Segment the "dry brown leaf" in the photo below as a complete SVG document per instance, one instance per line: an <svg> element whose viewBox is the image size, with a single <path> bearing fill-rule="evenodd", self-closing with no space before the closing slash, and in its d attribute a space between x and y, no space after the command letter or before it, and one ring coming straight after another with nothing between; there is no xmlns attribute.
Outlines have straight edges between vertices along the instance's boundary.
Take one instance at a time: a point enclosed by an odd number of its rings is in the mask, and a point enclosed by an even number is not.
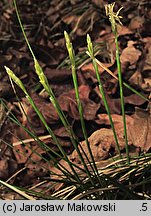
<svg viewBox="0 0 151 216"><path fill-rule="evenodd" d="M149 109L145 110L138 108L137 107L135 113L133 117L134 119L132 124L128 127L132 141L134 145L141 148L141 150L147 152L151 147L151 113Z"/></svg>
<svg viewBox="0 0 151 216"><path fill-rule="evenodd" d="M72 75L71 70L66 70L68 69L63 70L62 68L62 70L49 68L50 67L46 67L45 72L44 72L47 78L50 82L54 82L57 83L62 82L62 85L64 81L69 79L69 77L70 79Z"/></svg>
<svg viewBox="0 0 151 216"><path fill-rule="evenodd" d="M142 75L140 72L141 71L137 71L130 77L129 82L130 84L135 85L142 86L144 82Z"/></svg>
<svg viewBox="0 0 151 216"><path fill-rule="evenodd" d="M8 176L8 161L5 157L5 159L3 158L1 159L0 160L0 178L7 178Z"/></svg>
<svg viewBox="0 0 151 216"><path fill-rule="evenodd" d="M6 179L7 178L11 175L14 174L14 173L17 169L17 162L12 158L10 158L5 155L2 157L1 156L0 163L0 178Z"/></svg>
<svg viewBox="0 0 151 216"><path fill-rule="evenodd" d="M137 147L141 147L139 146L141 141L144 145L142 149L148 150L150 146L151 134L149 130L146 134L146 125L148 125L147 127L151 129L151 118L147 118L147 122L146 124L146 119L144 124L144 117L142 120L142 115L146 117L146 112L143 111L143 115L141 112L141 116L134 117L128 116L126 116L126 120L128 132L128 137L129 145L133 145L136 146L136 150L130 148L130 153L136 152L137 155ZM117 153L115 140L114 137L112 129L108 129L104 128L94 132L88 139L91 147L92 153L96 162L102 161L112 155ZM126 148L125 147L124 133L123 126L123 117L120 115L113 114L112 116L115 127L117 134L120 147L121 150ZM82 166L80 159L76 150L75 149L71 155L69 155L69 159L74 163L79 164L77 165ZM99 117L102 124L110 125L109 119L107 114L101 114L97 116ZM85 141L84 141L80 143L82 147L89 160L91 160L87 146ZM68 163L62 160L61 159L61 164L67 168L69 171L70 169ZM52 171L58 174L62 173L56 169L53 166ZM80 150L82 155L83 155L85 161L87 162L87 160L83 152ZM135 128L139 126L139 131L136 132ZM142 133L141 131L142 127L144 128Z"/></svg>
<svg viewBox="0 0 151 216"><path fill-rule="evenodd" d="M112 119L116 130L118 131L120 127L121 129L123 126L123 117L120 115L116 114L112 114ZM111 125L110 124L109 118L107 114L99 114L97 115L98 119L96 121L97 123L106 125L107 126ZM128 126L133 120L134 119L130 116L126 115L126 122Z"/></svg>
<svg viewBox="0 0 151 216"><path fill-rule="evenodd" d="M89 99L89 94L91 89L90 88L88 85L82 85L80 86L79 87L79 95L83 108L83 114L85 119L88 120L93 120L95 117L96 113L99 108L100 104L98 104L93 101ZM81 119L80 118L79 113L77 106L77 103L75 97L75 89L71 90L67 93L62 94L58 99L60 105L63 111L64 111L68 112L69 116L77 120Z"/></svg>
<svg viewBox="0 0 151 216"><path fill-rule="evenodd" d="M146 50L145 55L145 59L143 71L148 70L146 71L151 71L151 37L147 37L142 40L144 42L145 46L145 52Z"/></svg>
<svg viewBox="0 0 151 216"><path fill-rule="evenodd" d="M143 16L137 16L132 19L131 20L129 25L129 29L131 29L133 31L137 29L140 29L143 25L145 20Z"/></svg>
<svg viewBox="0 0 151 216"><path fill-rule="evenodd" d="M28 158L31 156L32 152L28 145L24 146L23 145L20 145L13 147L13 151L18 164L22 164L27 162ZM16 141L15 139L14 141Z"/></svg>
<svg viewBox="0 0 151 216"><path fill-rule="evenodd" d="M123 36L131 34L133 34L133 32L128 28L124 26L118 25L117 26L118 35L120 36L124 35Z"/></svg>
<svg viewBox="0 0 151 216"><path fill-rule="evenodd" d="M85 72L85 71L89 70L94 72L95 73L96 73L94 67L92 63L89 63L89 64L82 66L81 70ZM114 65L112 64L114 63L104 63L104 67L105 66L108 68ZM101 67L98 65L99 73L102 74L105 70Z"/></svg>
<svg viewBox="0 0 151 216"><path fill-rule="evenodd" d="M122 52L120 58L121 64L126 64L128 61L130 65L132 65L136 63L141 55L142 54L140 50L136 49L133 45L134 45L134 42L133 41L129 41L128 44L128 45Z"/></svg>
<svg viewBox="0 0 151 216"><path fill-rule="evenodd" d="M31 96L39 110L41 112L47 123L51 124L57 123L59 119L59 117L53 105L49 102L48 102L41 97L34 93L32 93ZM29 108L27 114L29 118L32 123L33 127L37 128L36 129L37 134L39 134L44 132L44 129L42 124L37 115L32 107L33 106L29 106ZM38 132L39 129L39 133Z"/></svg>
<svg viewBox="0 0 151 216"><path fill-rule="evenodd" d="M89 137L89 141L91 148L95 161L99 162L97 161L103 160L110 156L110 154L114 154L115 152L116 145L113 134L112 130L104 128L96 131ZM79 165L80 161L78 155L76 151L75 151L70 155L70 159L76 163L78 163ZM89 152L85 141L81 142L81 145L89 159L90 160L91 160ZM123 133L121 137L119 133L120 147L124 146L124 144ZM84 152L81 152L86 161L87 161L83 153Z"/></svg>

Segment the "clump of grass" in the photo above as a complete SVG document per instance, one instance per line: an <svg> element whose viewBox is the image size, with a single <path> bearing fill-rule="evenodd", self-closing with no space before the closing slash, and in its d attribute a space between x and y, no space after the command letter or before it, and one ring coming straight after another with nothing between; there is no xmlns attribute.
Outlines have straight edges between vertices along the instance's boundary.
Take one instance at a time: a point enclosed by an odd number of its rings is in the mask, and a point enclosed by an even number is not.
<svg viewBox="0 0 151 216"><path fill-rule="evenodd" d="M51 101L59 116L63 124L70 136L71 141L74 147L78 153L80 159L82 163L85 168L85 170L87 173L92 182L93 184L93 182L90 171L89 170L87 167L87 165L80 151L78 146L79 142L72 129L66 117L61 109L61 108L51 88L45 75L34 54L27 37L24 30L20 17L18 11L16 3L16 1L14 0L14 4L17 14L18 19L25 39L31 53L33 57L34 61L35 68L35 72L36 72L39 78L40 82L43 86L46 92L48 93L50 101ZM75 171L72 166L72 170L75 174L76 175ZM77 178L78 180L78 175ZM13 79L13 76L12 77ZM86 157L87 159L87 156Z"/></svg>
<svg viewBox="0 0 151 216"><path fill-rule="evenodd" d="M149 153L145 155L132 157L129 166L127 163L127 158L118 159L116 155L114 158L114 162L113 163L113 159L108 159L108 165L103 166L103 165L98 169L99 171L100 176L107 179L108 181L108 187L102 188L90 189L85 193L76 193L76 189L75 186L66 187L66 191L65 189L58 191L57 195L60 199L64 199L64 198L76 200L77 199L87 199L87 196L90 196L92 200L93 199L105 199L106 193L108 194L108 199L119 199L123 200L128 199L151 199L150 191L151 173L150 167L151 165L151 154ZM85 179L85 183L89 184L89 179Z"/></svg>
<svg viewBox="0 0 151 216"><path fill-rule="evenodd" d="M63 124L70 136L71 141L79 156L79 158L85 169L85 171L90 180L92 185L95 186L93 179L93 175L97 175L97 168L95 165L94 159L89 145L88 146L90 153L95 169L93 167L87 156L82 148L83 147L79 145L79 142L72 129L66 117L61 109L59 104L50 86L46 77L33 52L27 37L24 30L19 14L17 8L16 1L14 0L14 4L17 14L18 19L24 36L27 44L31 53L33 57L34 62L35 70L39 78L40 82L49 96L50 101L53 105L57 112ZM75 164L74 166L69 160L63 149L57 139L53 132L47 124L42 115L34 103L31 97L30 97L23 84L15 75L9 68L5 67L6 70L10 78L22 89L26 96L26 97L38 115L48 132L51 136L57 145L62 154L61 160L62 159L63 159L67 161L71 169L74 174L77 181L80 185L80 181L79 177L74 168ZM83 132L86 139L88 141L83 117L82 114L82 108L77 89L78 89L78 85L76 88L77 83L75 80L75 76L73 76L73 78L76 90L76 96L78 101L78 105L80 112L80 117L81 119ZM87 164L88 162L92 168L93 172L93 173L89 171ZM87 159L87 163L86 162L81 153L81 150L84 154L86 159ZM75 59L71 59L73 60L72 63Z"/></svg>
<svg viewBox="0 0 151 216"><path fill-rule="evenodd" d="M67 155L64 150L61 146L57 138L46 122L44 118L39 110L30 96L24 86L20 79L7 67L5 66L6 71L11 79L20 87L26 96L26 97L33 108L37 114L43 124L47 130L48 132L51 136L58 147L60 151L62 154L62 156L59 155L61 159L67 160L68 163L75 176L76 180L80 182L80 180L77 174L74 169L73 165L72 164L69 160L67 156ZM52 151L50 152L57 154L54 151L43 143L44 147L45 145L46 151ZM53 160L55 159L53 158L52 158ZM58 166L57 167L58 169ZM60 171L60 168L59 169Z"/></svg>
<svg viewBox="0 0 151 216"><path fill-rule="evenodd" d="M69 54L70 62L71 60L72 74L73 80L75 91L77 104L79 112L81 124L82 130L87 147L89 151L90 156L92 161L90 161L90 166L91 164L92 169L98 178L99 182L100 181L97 168L95 162L91 149L90 144L88 140L88 137L84 120L83 113L83 109L82 104L80 100L78 88L78 84L76 72L75 57L75 55L72 44L70 41L69 35L68 35L66 31L64 33L66 42L66 46ZM93 167L92 165L93 163Z"/></svg>

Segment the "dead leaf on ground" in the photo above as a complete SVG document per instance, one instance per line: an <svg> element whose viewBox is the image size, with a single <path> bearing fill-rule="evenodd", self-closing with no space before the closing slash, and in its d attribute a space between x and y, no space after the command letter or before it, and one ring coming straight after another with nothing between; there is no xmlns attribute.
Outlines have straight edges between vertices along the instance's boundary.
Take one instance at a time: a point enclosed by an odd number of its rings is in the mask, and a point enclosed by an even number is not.
<svg viewBox="0 0 151 216"><path fill-rule="evenodd" d="M109 105L111 114L121 114L121 103L119 98L115 99L110 98L107 94L106 97L108 104ZM125 105L128 104L135 105L139 106L145 103L146 101L139 96L135 94L132 94L132 95L124 97L124 101ZM102 101L101 102L101 103L104 107L104 102Z"/></svg>
<svg viewBox="0 0 151 216"><path fill-rule="evenodd" d="M35 93L32 93L31 96L39 110L41 112L47 123L52 124L57 123L59 121L59 117L54 107L51 103L46 101L46 100L41 97L37 96L39 95ZM27 114L30 120L33 124L33 127L36 127L38 130L38 127L42 127L43 129L43 126L34 110L33 110L32 106L30 106L28 111Z"/></svg>
<svg viewBox="0 0 151 216"><path fill-rule="evenodd" d="M14 174L16 171L18 167L17 162L17 161L12 158L7 157L9 156L4 155L1 159L0 157L0 178L5 179L9 177L9 176Z"/></svg>
<svg viewBox="0 0 151 216"><path fill-rule="evenodd" d="M72 75L71 70L66 70L68 69L63 70L62 68L62 70L49 68L50 67L46 67L45 71L44 72L47 78L51 83L53 82L57 83L61 82L63 83L64 81L69 79L69 77L70 79Z"/></svg>
<svg viewBox="0 0 151 216"><path fill-rule="evenodd" d="M86 120L91 120L95 119L95 117L96 113L99 108L100 104L98 104L93 101L89 99L90 89L91 88L87 85L82 85L80 86L79 87L79 97L80 97L83 108L83 115ZM75 97L75 90L72 90L67 93L63 94L59 97L58 98L59 103L63 111L69 112L68 113L68 115L73 118L73 119L78 120L80 119L79 112L77 107L77 103Z"/></svg>
<svg viewBox="0 0 151 216"><path fill-rule="evenodd" d="M5 158L1 158L0 161L0 178L5 178L3 179L8 178L8 160Z"/></svg>
<svg viewBox="0 0 151 216"><path fill-rule="evenodd" d="M120 58L121 64L126 64L128 61L130 65L132 65L136 64L136 63L142 54L142 52L134 47L134 43L135 45L134 41L130 41L129 40L128 45L122 52Z"/></svg>
<svg viewBox="0 0 151 216"><path fill-rule="evenodd" d="M127 27L122 25L121 27L121 25L117 25L117 27L118 35L121 36L130 35L134 33Z"/></svg>
<svg viewBox="0 0 151 216"><path fill-rule="evenodd" d="M118 130L119 128L123 128L123 119L121 115L116 114L112 114L112 119L115 127L118 132ZM97 115L98 119L97 117L96 121L99 125L100 124L106 125L108 127L110 124L109 118L107 114L99 114ZM126 122L128 126L133 120L133 118L131 116L127 115L126 116Z"/></svg>
<svg viewBox="0 0 151 216"><path fill-rule="evenodd" d="M116 144L114 138L112 130L110 129L103 128L94 132L89 138L89 142L91 147L92 153L94 157L94 160L97 162L101 160L103 160L107 158L111 155L113 154L114 155L116 151L115 148L116 148ZM71 161L74 162L78 164L82 163L81 162L76 151L74 151L70 156ZM82 143L81 141L81 145L84 151L90 160L91 160L89 152L85 142L84 140ZM120 140L119 142L121 146L125 146L124 145L123 133L122 136L118 136ZM83 152L81 152L86 161L87 163L87 161Z"/></svg>
<svg viewBox="0 0 151 216"><path fill-rule="evenodd" d="M133 31L138 29L142 29L141 28L143 25L145 20L144 17L140 16L136 16L132 19L131 20L129 25L129 29L131 29Z"/></svg>
<svg viewBox="0 0 151 216"><path fill-rule="evenodd" d="M142 151L147 152L151 147L151 117L150 106L147 110L139 109L141 108L136 108L135 113L133 117L133 121L132 124L130 124L128 129L130 133L131 138L134 145L141 148Z"/></svg>
<svg viewBox="0 0 151 216"><path fill-rule="evenodd" d="M147 111L139 108L136 108L134 115L130 116L126 115L127 130L129 143L134 145L136 147L140 147L141 149L141 151L143 151L147 152L151 147L151 114L148 107ZM114 123L115 128L117 132L117 134L120 133L124 134L123 127L123 120L121 115L112 114L112 119ZM98 117L100 119L96 120L97 123L106 125L106 126L110 125L110 122L107 114L99 114Z"/></svg>

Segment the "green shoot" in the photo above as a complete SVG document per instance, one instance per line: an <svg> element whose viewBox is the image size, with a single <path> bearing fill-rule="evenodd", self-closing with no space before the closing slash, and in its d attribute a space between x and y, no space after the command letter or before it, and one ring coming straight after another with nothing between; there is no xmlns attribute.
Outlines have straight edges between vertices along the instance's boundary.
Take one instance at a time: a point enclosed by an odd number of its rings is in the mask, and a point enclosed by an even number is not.
<svg viewBox="0 0 151 216"><path fill-rule="evenodd" d="M78 153L78 155L81 161L85 168L85 170L90 179L91 179L91 175L89 169L88 169L83 157L80 151L78 146L79 142L72 129L68 121L59 104L50 86L46 77L33 52L29 42L28 40L22 24L18 11L17 7L16 0L12 0L14 1L14 5L17 13L17 17L22 30L24 36L27 44L32 55L34 60L35 70L37 74L39 77L40 81L44 88L47 92L49 94L49 98L56 110L64 126L68 132L70 136L71 142L72 142L74 147ZM78 176L77 177L78 179Z"/></svg>
<svg viewBox="0 0 151 216"><path fill-rule="evenodd" d="M113 122L110 112L108 104L106 98L104 90L103 85L100 80L99 70L98 69L98 65L94 56L94 52L92 43L91 39L89 35L87 35L87 45L88 49L87 53L90 57L92 60L93 64L96 74L99 85L99 89L102 96L102 97L104 104L105 107L109 118L110 122L113 132L115 140L118 153L120 156L121 157L120 147L119 145L117 136Z"/></svg>
<svg viewBox="0 0 151 216"><path fill-rule="evenodd" d="M94 172L95 173L96 171L96 174L98 177L99 180L99 176L98 172L93 155L91 149L88 139L88 137L84 120L83 114L83 110L82 103L81 104L78 88L78 84L76 72L75 57L75 55L72 44L70 41L69 35L68 35L66 31L64 33L66 42L66 46L68 51L71 64L72 70L72 74L74 86L76 97L77 104L79 112L81 124L82 129L85 141L90 155L91 159L93 163L91 164L91 162L90 161L90 165L92 169ZM92 164L95 166L93 168Z"/></svg>
<svg viewBox="0 0 151 216"><path fill-rule="evenodd" d="M121 11L122 7L119 9L117 13L116 14L113 10L115 5L115 1L114 3L105 5L106 15L109 16L109 19L111 23L112 30L115 38L116 50L116 58L118 74L119 82L120 91L121 105L123 119L124 131L125 144L126 148L127 158L127 162L129 165L130 159L129 155L128 142L127 132L126 123L125 111L124 104L123 87L122 75L121 68L120 56L119 51L118 40L117 25L117 21L120 24L122 24L120 20L123 17L119 16L119 12Z"/></svg>
<svg viewBox="0 0 151 216"><path fill-rule="evenodd" d="M69 160L66 153L65 152L59 143L58 139L56 137L53 132L48 125L45 120L43 116L36 106L34 102L26 90L23 84L19 78L7 67L5 67L6 71L11 79L22 89L25 94L27 99L34 109L42 122L49 133L52 137L54 141L58 147L62 154L64 158L68 163L70 166L70 167L75 175L77 181L80 182L80 181L79 177L72 164Z"/></svg>

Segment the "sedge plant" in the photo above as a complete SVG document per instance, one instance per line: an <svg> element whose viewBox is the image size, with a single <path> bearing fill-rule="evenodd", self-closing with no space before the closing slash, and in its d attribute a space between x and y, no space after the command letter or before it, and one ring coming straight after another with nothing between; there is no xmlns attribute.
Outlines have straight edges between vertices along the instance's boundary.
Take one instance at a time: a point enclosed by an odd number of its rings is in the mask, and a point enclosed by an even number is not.
<svg viewBox="0 0 151 216"><path fill-rule="evenodd" d="M124 131L125 145L127 156L127 162L129 165L130 159L129 155L128 140L127 133L126 122L125 111L124 104L123 87L122 75L121 66L119 50L118 40L117 23L122 24L120 20L123 17L119 15L120 11L124 8L122 6L115 14L114 10L115 2L114 3L105 5L106 14L109 18L110 24L111 22L112 31L114 35L115 39L116 51L116 58L118 74L120 91L120 95L121 107L123 119Z"/></svg>
<svg viewBox="0 0 151 216"><path fill-rule="evenodd" d="M20 87L26 96L26 97L39 117L41 121L54 141L58 147L63 156L64 159L67 160L68 163L75 176L76 180L80 183L80 181L79 177L72 164L69 160L67 156L67 155L64 150L61 146L58 140L55 135L46 122L44 118L32 99L28 93L20 79L14 74L12 70L11 70L7 67L5 66L6 71L11 79ZM47 146L44 147L48 148L46 149L52 151L52 149Z"/></svg>
<svg viewBox="0 0 151 216"><path fill-rule="evenodd" d="M37 60L31 47L25 32L21 21L17 7L16 1L14 0L14 4L16 11L17 17L23 33L25 39L31 53L34 61L35 71L37 74L39 78L40 82L49 96L49 98L58 114L63 124L70 136L71 141L78 154L80 160L84 167L87 174L91 180L91 182L94 186L92 175L94 174L92 173L90 173L90 171L83 157L79 148L80 147L85 155L87 159L87 157L81 146L77 144L79 144L79 142L72 129L68 121L59 104L52 90L44 73L40 65ZM73 170L73 167L72 168ZM78 176L77 177L78 179Z"/></svg>
<svg viewBox="0 0 151 216"><path fill-rule="evenodd" d="M121 158L121 155L120 148L117 136L114 125L110 111L109 106L107 102L103 86L102 81L101 83L99 72L98 65L94 56L94 51L91 39L89 35L87 35L87 45L88 49L87 54L89 55L92 60L93 64L96 74L97 80L98 80L100 93L101 93L104 104L105 107L109 118L112 129L114 136L115 140L118 153L120 156Z"/></svg>
<svg viewBox="0 0 151 216"><path fill-rule="evenodd" d="M70 39L68 33L65 31L64 33L66 42L66 46L68 51L71 64L72 72L72 74L74 86L76 98L78 108L80 117L81 125L84 137L87 147L89 151L90 157L91 159L90 164L92 168L92 169L98 178L99 182L100 180L97 168L95 162L94 157L91 150L90 144L88 140L88 135L86 129L86 127L83 115L83 107L81 102L80 99L78 88L78 82L76 72L75 57L75 53L71 41L70 43Z"/></svg>

